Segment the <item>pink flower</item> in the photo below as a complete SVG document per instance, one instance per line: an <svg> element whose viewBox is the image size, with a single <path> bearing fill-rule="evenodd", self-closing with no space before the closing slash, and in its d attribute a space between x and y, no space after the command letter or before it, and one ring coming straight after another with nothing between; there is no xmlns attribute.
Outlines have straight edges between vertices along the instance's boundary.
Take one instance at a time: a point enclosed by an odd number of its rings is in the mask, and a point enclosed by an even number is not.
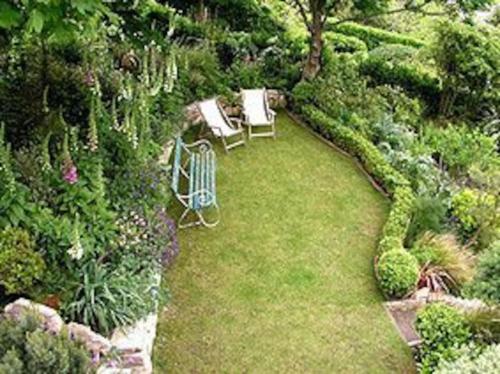
<svg viewBox="0 0 500 374"><path fill-rule="evenodd" d="M78 174L76 166L72 164L71 163L68 167L64 168L63 173L63 179L70 184L75 184L78 180Z"/></svg>

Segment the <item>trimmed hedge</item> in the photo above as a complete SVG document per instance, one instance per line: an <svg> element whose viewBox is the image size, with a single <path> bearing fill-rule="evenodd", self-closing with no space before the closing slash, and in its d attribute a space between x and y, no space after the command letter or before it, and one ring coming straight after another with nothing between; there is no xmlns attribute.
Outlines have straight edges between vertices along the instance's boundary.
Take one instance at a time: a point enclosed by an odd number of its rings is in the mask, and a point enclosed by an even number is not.
<svg viewBox="0 0 500 374"><path fill-rule="evenodd" d="M376 146L357 132L337 122L313 105L303 105L300 111L308 123L325 137L332 140L340 147L361 161L364 167L383 188L391 195L393 202L388 219L383 228L383 234L378 249L379 256L391 250L403 250L403 244L408 228L415 198L409 182L406 178L390 165Z"/></svg>
<svg viewBox="0 0 500 374"><path fill-rule="evenodd" d="M353 22L347 22L334 27L333 31L346 35L355 37L364 41L370 50L375 48L382 44L398 44L412 46L418 48L422 47L426 45L423 41L396 33L373 27L361 25Z"/></svg>
<svg viewBox="0 0 500 374"><path fill-rule="evenodd" d="M422 71L408 63L400 63L396 64L389 62L385 59L370 54L361 64L360 69L361 73L369 76L379 85L395 85L400 87L410 94L420 97L428 103L431 107L436 105L439 101L441 90L439 80L428 73Z"/></svg>
<svg viewBox="0 0 500 374"><path fill-rule="evenodd" d="M341 53L347 53L364 52L368 51L367 45L361 40L353 36L345 35L340 33L332 32L326 32L324 36L326 41L327 47L331 47L334 52Z"/></svg>

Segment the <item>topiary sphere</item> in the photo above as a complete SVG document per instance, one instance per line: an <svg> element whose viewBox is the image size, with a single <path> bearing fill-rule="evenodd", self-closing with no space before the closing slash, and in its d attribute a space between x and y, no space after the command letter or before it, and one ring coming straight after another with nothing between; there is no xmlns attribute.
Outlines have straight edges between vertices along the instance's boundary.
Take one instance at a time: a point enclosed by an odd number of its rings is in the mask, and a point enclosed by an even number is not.
<svg viewBox="0 0 500 374"><path fill-rule="evenodd" d="M408 252L403 249L393 249L383 254L380 258L377 269L380 287L386 296L392 298L402 298L410 292L416 287L419 277L419 268L417 260Z"/></svg>

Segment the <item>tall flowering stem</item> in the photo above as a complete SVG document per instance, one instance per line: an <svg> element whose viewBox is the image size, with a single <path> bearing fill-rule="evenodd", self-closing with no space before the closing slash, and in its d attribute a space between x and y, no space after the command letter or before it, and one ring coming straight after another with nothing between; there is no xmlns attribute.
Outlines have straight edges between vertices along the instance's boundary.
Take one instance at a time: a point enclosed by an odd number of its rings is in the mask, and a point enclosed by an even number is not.
<svg viewBox="0 0 500 374"><path fill-rule="evenodd" d="M96 101L100 99L96 96L92 96L91 105L88 121L89 130L88 137L88 145L91 152L96 152L98 149L99 139L98 141L98 136L96 106L97 106Z"/></svg>
<svg viewBox="0 0 500 374"><path fill-rule="evenodd" d="M8 191L13 192L15 191L15 178L14 174L12 170L10 154L10 147L5 141L5 125L3 122L0 127L0 175L2 184L6 187Z"/></svg>
<svg viewBox="0 0 500 374"><path fill-rule="evenodd" d="M76 167L73 162L69 148L69 138L67 130L64 137L63 146L63 151L62 172L63 178L67 183L71 184L75 184L78 180L78 172Z"/></svg>

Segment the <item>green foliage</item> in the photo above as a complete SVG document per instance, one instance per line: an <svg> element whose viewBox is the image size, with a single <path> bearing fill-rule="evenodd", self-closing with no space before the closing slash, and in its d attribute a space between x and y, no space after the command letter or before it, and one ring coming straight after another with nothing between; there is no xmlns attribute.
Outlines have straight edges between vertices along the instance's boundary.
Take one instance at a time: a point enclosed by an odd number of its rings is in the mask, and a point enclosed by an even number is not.
<svg viewBox="0 0 500 374"><path fill-rule="evenodd" d="M42 256L34 250L34 244L28 233L22 229L14 228L8 228L0 232L0 282L5 288L8 293L17 293L28 292L36 281L41 279L45 269L45 265Z"/></svg>
<svg viewBox="0 0 500 374"><path fill-rule="evenodd" d="M7 373L68 373L81 374L93 372L90 360L90 355L81 343L71 340L67 331L63 330L59 335L51 335L40 328L40 321L28 314L23 316L20 321L13 321L9 319L0 320L0 373Z"/></svg>
<svg viewBox="0 0 500 374"><path fill-rule="evenodd" d="M341 53L345 53L366 52L368 49L365 43L361 40L353 36L345 35L340 33L334 32L327 32L324 34L324 38L327 44L332 48L334 52Z"/></svg>
<svg viewBox="0 0 500 374"><path fill-rule="evenodd" d="M500 343L500 308L497 304L496 306L486 307L471 311L466 314L467 322L474 336L474 340L480 344L486 345L489 344L496 344Z"/></svg>
<svg viewBox="0 0 500 374"><path fill-rule="evenodd" d="M478 373L485 374L497 374L500 370L500 344L488 346L483 349L475 345L469 345L462 348L458 353L459 357L454 360L443 360L435 372L437 374L474 374Z"/></svg>
<svg viewBox="0 0 500 374"><path fill-rule="evenodd" d="M380 287L384 294L390 298L401 298L407 295L414 290L417 284L419 271L417 261L412 255L402 248L395 248L384 253L379 259L377 266L377 275Z"/></svg>
<svg viewBox="0 0 500 374"><path fill-rule="evenodd" d="M431 108L435 107L435 103L439 100L440 90L440 82L434 75L418 66L415 63L410 57L415 57L416 51L414 48L400 45L384 45L371 51L361 65L361 72L369 76L375 84L380 85L388 84L400 87L410 94L422 98Z"/></svg>
<svg viewBox="0 0 500 374"><path fill-rule="evenodd" d="M347 22L334 27L334 31L338 33L355 37L365 42L369 50L376 48L382 44L399 44L419 48L425 46L424 42L404 35L368 26L364 26L353 22Z"/></svg>
<svg viewBox="0 0 500 374"><path fill-rule="evenodd" d="M185 93L186 102L193 102L201 99L218 95L228 94L228 91L226 78L223 74L216 52L211 48L207 46L202 46L195 48L183 49L180 53L180 64L182 68L180 69L179 82L180 87Z"/></svg>
<svg viewBox="0 0 500 374"><path fill-rule="evenodd" d="M423 140L427 147L435 152L444 168L453 176L457 177L467 175L472 166L485 170L496 163L499 164L498 156L496 152L496 139L477 129L471 129L464 125L450 125L444 128L430 126L425 129Z"/></svg>
<svg viewBox="0 0 500 374"><path fill-rule="evenodd" d="M145 270L141 273L133 273L134 270L124 267L113 269L108 265L100 264L95 261L89 261L81 270L76 291L71 300L63 305L63 314L71 320L78 320L104 334L108 334L116 327L130 324L146 315L153 310L156 301L153 294L154 275L153 268Z"/></svg>
<svg viewBox="0 0 500 374"><path fill-rule="evenodd" d="M438 303L434 303L429 305L419 312L415 323L416 329L422 340L422 344L420 350L421 373L432 373L438 366L441 360L448 361L456 359L459 355L459 347L467 343L471 337L471 333L466 323L465 317L452 307Z"/></svg>
<svg viewBox="0 0 500 374"><path fill-rule="evenodd" d="M498 107L500 99L499 89L500 53L500 39L498 35L498 31L493 28L487 28L475 27L457 22L441 22L437 29L437 39L433 48L433 53L443 85L443 92L440 104L440 113L446 116L453 114L458 115L466 115L474 118Z"/></svg>
<svg viewBox="0 0 500 374"><path fill-rule="evenodd" d="M438 233L442 232L446 221L448 208L445 200L439 196L420 195L415 200L415 201L405 244L411 246L417 237L427 231Z"/></svg>
<svg viewBox="0 0 500 374"><path fill-rule="evenodd" d="M397 187L393 196L393 202L388 219L384 226L382 238L377 251L382 254L389 250L394 249L401 248L405 239L410 219L415 197L410 187L404 186Z"/></svg>
<svg viewBox="0 0 500 374"><path fill-rule="evenodd" d="M493 244L491 248L484 251L479 258L476 275L473 280L468 286L467 290L467 294L472 297L476 297L482 299L487 302L494 303L500 303L500 242L497 242Z"/></svg>
<svg viewBox="0 0 500 374"><path fill-rule="evenodd" d="M113 16L105 3L95 0L84 1L80 0L69 0L53 2L49 1L40 2L31 0L20 3L2 0L0 3L1 14L0 21L0 28L12 29L18 27L22 28L24 32L29 34L42 35L47 41L60 43L73 41L83 33L89 34L95 31L104 16L111 17Z"/></svg>
<svg viewBox="0 0 500 374"><path fill-rule="evenodd" d="M464 233L471 233L478 229L482 225L484 220L491 220L496 218L494 214L489 214L485 215L484 213L495 209L496 201L495 196L482 193L481 191L468 188L465 188L452 196L452 213L457 218Z"/></svg>
<svg viewBox="0 0 500 374"><path fill-rule="evenodd" d="M463 285L471 280L474 274L474 265L471 253L466 249L460 247L455 238L452 234L438 235L427 232L422 235L413 245L411 252L417 259L421 267L420 282L431 289L436 291L449 290L457 290Z"/></svg>

